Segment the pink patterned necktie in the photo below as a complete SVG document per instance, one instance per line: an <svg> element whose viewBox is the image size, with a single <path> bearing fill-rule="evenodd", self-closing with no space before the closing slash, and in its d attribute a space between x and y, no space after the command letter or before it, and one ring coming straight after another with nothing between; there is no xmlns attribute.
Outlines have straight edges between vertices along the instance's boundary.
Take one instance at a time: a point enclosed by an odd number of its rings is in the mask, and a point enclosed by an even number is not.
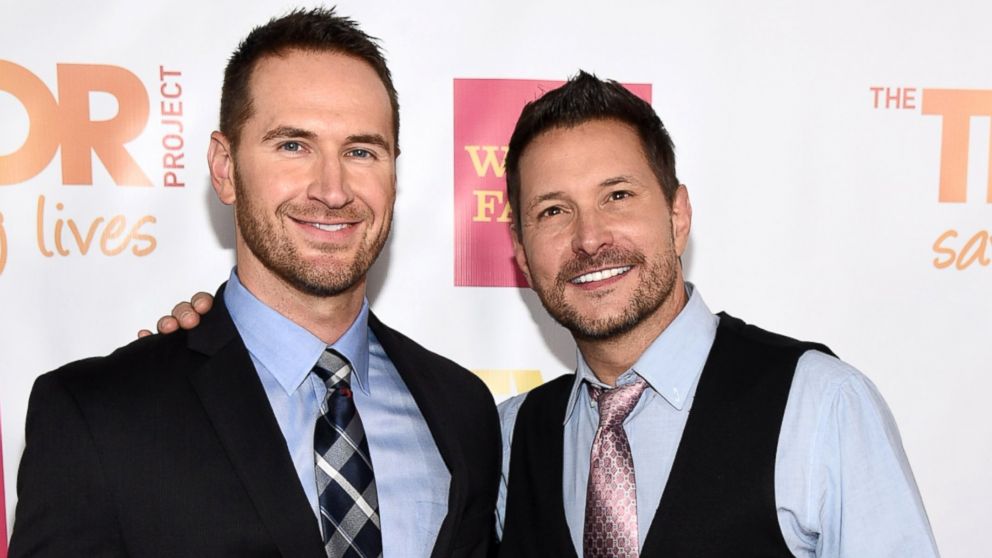
<svg viewBox="0 0 992 558"><path fill-rule="evenodd" d="M598 403L600 416L599 425L592 445L585 516L583 545L585 558L637 558L639 550L634 466L629 443L623 428L623 422L634 407L648 384L638 376L635 382L612 389L607 390L589 385L590 396Z"/></svg>

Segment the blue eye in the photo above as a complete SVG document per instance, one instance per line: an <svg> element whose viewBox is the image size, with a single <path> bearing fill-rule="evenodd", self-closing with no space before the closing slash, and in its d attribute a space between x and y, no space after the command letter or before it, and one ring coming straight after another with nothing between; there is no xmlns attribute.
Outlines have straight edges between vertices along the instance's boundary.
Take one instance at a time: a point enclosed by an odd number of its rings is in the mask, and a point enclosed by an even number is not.
<svg viewBox="0 0 992 558"><path fill-rule="evenodd" d="M303 146L299 142L293 141L288 141L280 145L280 149L291 152L297 152L301 150Z"/></svg>
<svg viewBox="0 0 992 558"><path fill-rule="evenodd" d="M374 153L369 150L361 148L350 150L349 154L351 157L360 158L374 158Z"/></svg>

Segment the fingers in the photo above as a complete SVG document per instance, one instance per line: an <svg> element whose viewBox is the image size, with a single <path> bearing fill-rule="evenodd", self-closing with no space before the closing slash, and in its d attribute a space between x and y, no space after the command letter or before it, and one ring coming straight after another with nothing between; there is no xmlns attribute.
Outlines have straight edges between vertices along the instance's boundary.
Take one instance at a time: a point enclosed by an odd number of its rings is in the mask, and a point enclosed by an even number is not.
<svg viewBox="0 0 992 558"><path fill-rule="evenodd" d="M176 305L172 310L171 315L177 322L178 327L185 329L190 329L197 326L199 323L200 314L196 311L191 303L183 302Z"/></svg>
<svg viewBox="0 0 992 558"><path fill-rule="evenodd" d="M209 311L212 307L213 299L212 295L205 292L197 292L191 299L191 304L194 311L200 315L202 315Z"/></svg>
<svg viewBox="0 0 992 558"><path fill-rule="evenodd" d="M157 321L156 328L158 333L165 334L174 332L181 328L187 330L194 328L200 323L200 317L211 309L213 302L213 298L209 293L199 292L192 297L190 302L181 302L174 307L169 316L164 316ZM143 329L138 332L138 338L153 334L148 330Z"/></svg>
<svg viewBox="0 0 992 558"><path fill-rule="evenodd" d="M163 316L157 321L156 328L158 333L165 334L172 333L179 329L179 322L173 316Z"/></svg>

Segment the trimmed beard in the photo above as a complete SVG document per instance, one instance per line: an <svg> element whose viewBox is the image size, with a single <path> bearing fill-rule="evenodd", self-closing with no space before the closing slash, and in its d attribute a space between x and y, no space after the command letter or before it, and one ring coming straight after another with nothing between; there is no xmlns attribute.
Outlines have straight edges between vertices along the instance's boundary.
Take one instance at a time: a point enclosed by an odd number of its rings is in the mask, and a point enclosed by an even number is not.
<svg viewBox="0 0 992 558"><path fill-rule="evenodd" d="M627 333L649 316L653 314L670 298L675 287L677 257L671 249L662 254L659 262L646 267L646 259L642 252L613 247L592 256L578 257L566 263L555 277L554 285L548 286L535 283L533 287L548 313L561 325L570 331L576 338L588 340L605 340ZM583 315L566 301L565 292L570 280L587 270L621 266L636 265L641 267L642 274L635 290L627 305L617 314L607 316Z"/></svg>
<svg viewBox="0 0 992 558"><path fill-rule="evenodd" d="M318 266L304 260L295 244L288 239L285 229L266 220L262 212L257 209L238 180L234 179L236 194L235 215L238 228L245 243L261 264L291 286L308 295L319 297L331 297L349 290L362 280L383 249L391 229L391 212L386 216L383 228L370 245L365 242L369 233L367 228L355 258L343 267ZM292 215L316 221L325 220L329 217L368 222L374 217L368 207L351 204L344 208L331 210L319 203L300 205L284 201L276 210L276 216ZM329 254L337 249L327 248Z"/></svg>

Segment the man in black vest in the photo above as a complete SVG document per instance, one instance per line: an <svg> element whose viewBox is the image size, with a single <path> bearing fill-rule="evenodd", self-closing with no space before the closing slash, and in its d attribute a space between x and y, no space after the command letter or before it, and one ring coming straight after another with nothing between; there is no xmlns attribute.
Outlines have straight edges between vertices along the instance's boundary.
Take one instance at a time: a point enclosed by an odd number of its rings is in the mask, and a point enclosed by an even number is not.
<svg viewBox="0 0 992 558"><path fill-rule="evenodd" d="M684 280L680 259L689 240L691 209L686 188L677 182L672 141L652 107L616 83L581 74L525 107L510 142L506 165L516 259L550 315L572 332L578 346L578 370L502 404L504 467L500 504L501 555L508 557L584 556L590 558L649 556L936 556L936 545L893 420L874 386L855 369L835 358L826 347L769 333L726 314L712 315L697 289Z"/></svg>

